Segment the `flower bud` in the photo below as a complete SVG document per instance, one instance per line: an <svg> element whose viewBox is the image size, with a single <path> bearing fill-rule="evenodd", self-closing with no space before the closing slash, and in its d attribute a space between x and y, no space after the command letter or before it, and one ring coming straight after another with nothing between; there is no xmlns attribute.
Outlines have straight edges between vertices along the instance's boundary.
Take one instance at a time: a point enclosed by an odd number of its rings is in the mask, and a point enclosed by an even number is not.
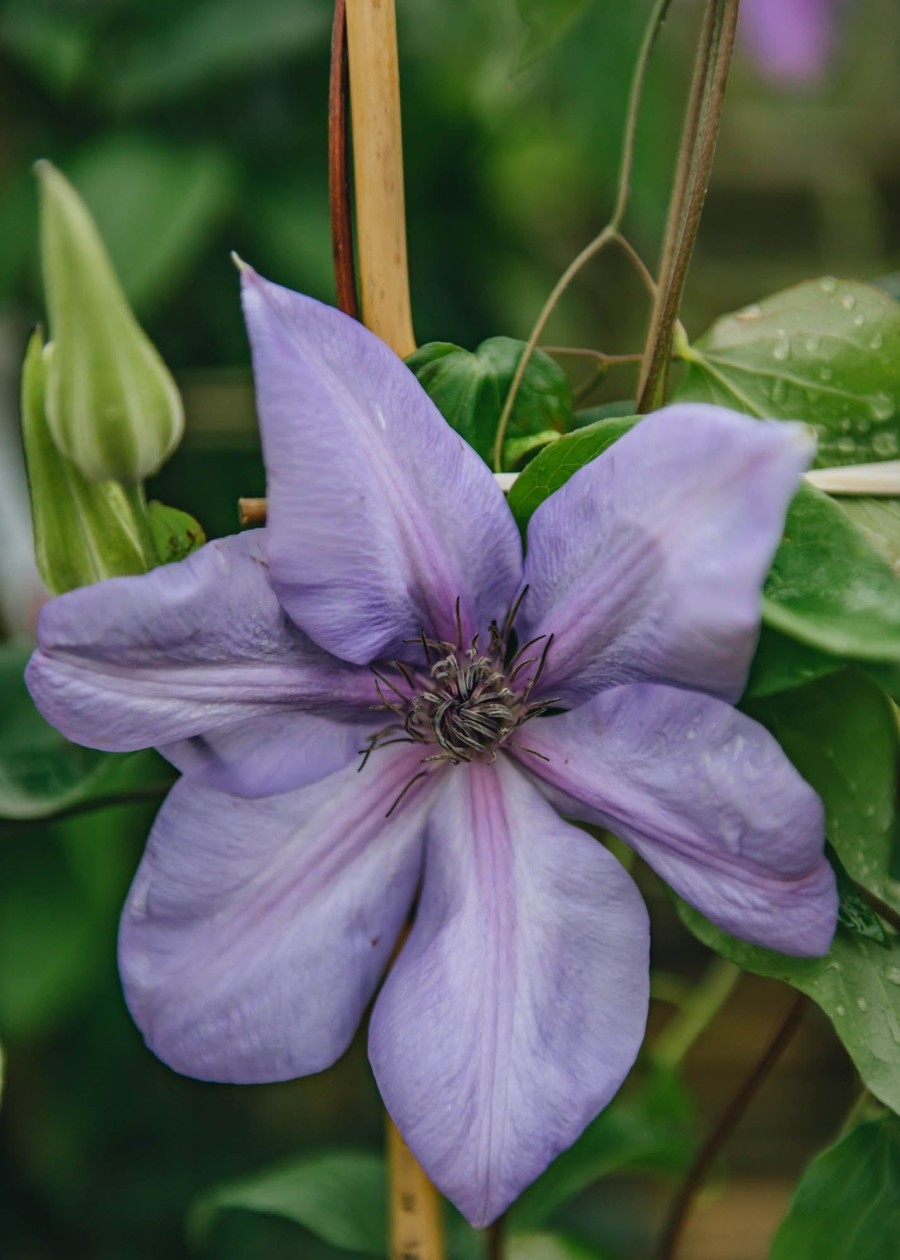
<svg viewBox="0 0 900 1260"><path fill-rule="evenodd" d="M171 374L133 315L94 224L82 200L64 176L47 161L35 165L40 185L42 263L53 348L47 367L46 394L47 421L55 443L86 477L95 480L139 481L155 473L181 440L184 422L181 399Z"/></svg>
<svg viewBox="0 0 900 1260"><path fill-rule="evenodd" d="M54 596L108 577L143 573L158 563L140 486L126 486L114 480L90 481L60 451L50 434L45 411L46 381L53 354L45 351L39 329L29 342L22 375L22 429L31 498L35 553L38 569L47 588Z"/></svg>

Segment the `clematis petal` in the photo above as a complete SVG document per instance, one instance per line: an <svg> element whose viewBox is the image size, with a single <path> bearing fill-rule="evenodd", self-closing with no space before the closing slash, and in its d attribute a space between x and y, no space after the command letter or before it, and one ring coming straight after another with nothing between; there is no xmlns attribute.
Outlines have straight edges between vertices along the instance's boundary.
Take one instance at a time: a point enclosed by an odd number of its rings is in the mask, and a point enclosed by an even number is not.
<svg viewBox="0 0 900 1260"><path fill-rule="evenodd" d="M284 613L270 585L262 550L264 530L209 543L181 563L163 566L144 576L112 579L59 596L41 611L37 649L25 675L37 707L52 724L73 741L105 750L124 751L167 744L272 714L312 712L357 723L373 721L367 707L376 699L370 674L330 657L304 636ZM267 774L271 748L266 740L260 744L261 774Z"/></svg>
<svg viewBox="0 0 900 1260"><path fill-rule="evenodd" d="M526 564L527 593L517 627L523 637L554 634L540 691L571 705L582 703L603 687L640 680L669 682L735 699L741 694L759 633L762 584L781 536L787 506L814 448L804 426L751 420L722 408L695 404L672 406L650 416L574 476L536 510L529 525Z"/></svg>
<svg viewBox="0 0 900 1260"><path fill-rule="evenodd" d="M370 1057L382 1097L410 1148L434 1182L477 1227L489 1223L569 1144L617 1091L637 1055L644 1031L648 1000L648 920L642 900L630 877L604 847L562 820L523 775L502 757L494 766L479 761L451 772L430 819L423 890L413 929L377 1000L370 1026Z"/></svg>
<svg viewBox="0 0 900 1260"><path fill-rule="evenodd" d="M366 725L335 721L306 713L277 710L266 715L159 747L159 751L193 782L240 796L253 797L276 794L302 787L326 777L345 766L366 748L373 726L372 720Z"/></svg>
<svg viewBox="0 0 900 1260"><path fill-rule="evenodd" d="M361 775L353 767L298 791L251 802L181 781L162 806L125 907L120 934L120 964L127 1003L150 1048L174 1070L205 1080L249 1083L284 1080L326 1068L344 1052L383 972L409 910L420 874L421 842L432 797L432 777L413 785L388 821L385 813L420 766L419 755L406 748L382 750Z"/></svg>
<svg viewBox="0 0 900 1260"><path fill-rule="evenodd" d="M717 925L739 937L790 954L816 956L827 952L836 924L837 900L833 871L824 856L824 822L821 801L787 759L777 742L764 728L716 698L667 687L638 684L611 689L575 711L537 720L528 729L528 745L549 760L521 755L532 772L558 793L557 803L573 815L608 827L633 847L662 878Z"/></svg>
<svg viewBox="0 0 900 1260"><path fill-rule="evenodd" d="M492 618L501 620L521 581L521 544L511 514L487 466L446 423L400 358L362 325L334 309L263 280L248 268L243 273L244 307L253 353L257 398L268 477L268 555L275 587L287 611L314 640L333 653L357 664L404 655L404 642L426 630L429 636L456 641L455 609L458 598L464 636L486 630Z"/></svg>

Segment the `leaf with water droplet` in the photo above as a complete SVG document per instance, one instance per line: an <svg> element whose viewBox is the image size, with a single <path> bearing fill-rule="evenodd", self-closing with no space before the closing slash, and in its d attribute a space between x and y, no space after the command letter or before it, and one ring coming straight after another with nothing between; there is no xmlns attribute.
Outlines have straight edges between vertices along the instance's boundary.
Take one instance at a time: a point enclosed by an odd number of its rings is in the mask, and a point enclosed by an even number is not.
<svg viewBox="0 0 900 1260"><path fill-rule="evenodd" d="M894 457L900 450L900 304L881 290L869 285L826 277L774 294L756 306L721 318L683 354L688 368L674 399L714 402L761 417L807 421L815 427L819 438L818 466L850 464Z"/></svg>
<svg viewBox="0 0 900 1260"><path fill-rule="evenodd" d="M900 937L877 917L854 885L869 892L894 909L900 911L900 886L891 878L889 869L897 828L898 738L892 707L878 686L857 670L845 670L794 690L741 706L776 736L793 764L824 801L827 836L839 861L842 919L828 955L819 959L796 959L744 943L720 931L685 903L678 902L679 914L690 929L706 944L747 970L782 979L812 997L830 1017L868 1087L885 1103L900 1110Z"/></svg>
<svg viewBox="0 0 900 1260"><path fill-rule="evenodd" d="M894 569L853 524L839 503L805 483L792 500L782 540L764 587L763 620L770 627L813 648L839 658L876 663L893 667L900 665L900 579Z"/></svg>
<svg viewBox="0 0 900 1260"><path fill-rule="evenodd" d="M725 958L752 973L781 980L811 997L830 1019L868 1089L884 1104L900 1112L900 984L887 978L895 972L900 973L900 938L891 934L888 948L839 927L829 953L822 958L795 958L746 943L720 930L686 903L675 898L679 917L697 938ZM858 1003L861 997L866 1004L863 1010Z"/></svg>

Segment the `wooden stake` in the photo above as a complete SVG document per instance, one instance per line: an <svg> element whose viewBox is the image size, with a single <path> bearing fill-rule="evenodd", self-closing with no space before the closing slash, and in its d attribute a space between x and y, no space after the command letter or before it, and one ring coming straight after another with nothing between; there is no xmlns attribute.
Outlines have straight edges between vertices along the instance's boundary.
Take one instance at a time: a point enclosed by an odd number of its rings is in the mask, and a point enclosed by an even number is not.
<svg viewBox="0 0 900 1260"><path fill-rule="evenodd" d="M441 1205L436 1192L418 1165L392 1121L387 1117L387 1146L389 1181L390 1252L391 1260L443 1260Z"/></svg>
<svg viewBox="0 0 900 1260"><path fill-rule="evenodd" d="M363 322L403 358L416 349L411 316L405 222L399 79L394 0L345 0L348 45L359 286ZM390 1252L391 1260L443 1260L441 1205L437 1192L417 1163L390 1118L386 1117L387 1139Z"/></svg>
<svg viewBox="0 0 900 1260"><path fill-rule="evenodd" d="M346 0L356 214L356 228L360 294L363 322L403 358L416 348L412 324L408 279L403 177L399 81L394 0Z"/></svg>

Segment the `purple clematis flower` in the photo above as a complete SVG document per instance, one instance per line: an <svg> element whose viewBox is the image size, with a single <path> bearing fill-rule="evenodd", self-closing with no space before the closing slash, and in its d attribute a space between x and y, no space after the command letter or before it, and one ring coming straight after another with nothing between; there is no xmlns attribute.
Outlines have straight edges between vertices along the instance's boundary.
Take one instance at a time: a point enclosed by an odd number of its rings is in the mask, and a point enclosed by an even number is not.
<svg viewBox="0 0 900 1260"><path fill-rule="evenodd" d="M838 13L844 0L749 0L741 7L740 29L744 45L766 76L787 85L809 85L820 79L828 68L834 50Z"/></svg>
<svg viewBox="0 0 900 1260"><path fill-rule="evenodd" d="M529 524L526 559L507 503L486 466L445 422L406 367L373 335L342 314L245 272L243 282L268 477L267 529L211 543L182 563L75 591L46 606L27 680L40 710L67 736L94 747L127 750L156 745L185 774L161 808L123 914L119 954L127 1002L152 1051L178 1071L212 1081L271 1082L325 1069L346 1050L416 903L413 926L374 1004L368 1044L384 1103L425 1170L476 1226L492 1221L617 1092L642 1042L648 1003L648 919L635 883L606 848L557 812L614 830L681 894L724 929L778 950L814 956L826 951L836 923L835 881L823 854L822 805L766 731L735 710L757 639L763 578L780 537L786 506L812 453L805 429L698 405L671 407L646 419L541 505Z"/></svg>

